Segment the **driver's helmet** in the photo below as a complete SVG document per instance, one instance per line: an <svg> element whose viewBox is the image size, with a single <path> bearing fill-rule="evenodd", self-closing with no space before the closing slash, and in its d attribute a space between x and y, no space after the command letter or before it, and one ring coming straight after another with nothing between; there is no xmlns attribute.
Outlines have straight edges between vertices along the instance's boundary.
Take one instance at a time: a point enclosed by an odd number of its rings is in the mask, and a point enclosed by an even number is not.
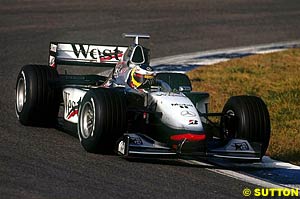
<svg viewBox="0 0 300 199"><path fill-rule="evenodd" d="M141 65L137 65L134 67L133 68L130 74L129 81L129 86L133 88L137 88L141 87L141 86L146 84L146 83L151 81L154 77L154 73L152 67L151 67L147 64L143 64Z"/></svg>

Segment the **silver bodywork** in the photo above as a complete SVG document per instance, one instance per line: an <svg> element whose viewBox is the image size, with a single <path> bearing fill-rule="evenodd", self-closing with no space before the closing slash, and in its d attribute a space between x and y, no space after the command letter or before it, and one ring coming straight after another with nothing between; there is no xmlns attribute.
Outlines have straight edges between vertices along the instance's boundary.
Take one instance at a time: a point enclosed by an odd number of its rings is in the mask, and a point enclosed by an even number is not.
<svg viewBox="0 0 300 199"><path fill-rule="evenodd" d="M150 94L150 103L156 103L157 105L156 111L162 113L161 122L167 126L173 129L180 130L186 130L187 132L192 131L203 132L203 128L202 123L199 116L196 108L189 98L182 93L164 92L154 92Z"/></svg>

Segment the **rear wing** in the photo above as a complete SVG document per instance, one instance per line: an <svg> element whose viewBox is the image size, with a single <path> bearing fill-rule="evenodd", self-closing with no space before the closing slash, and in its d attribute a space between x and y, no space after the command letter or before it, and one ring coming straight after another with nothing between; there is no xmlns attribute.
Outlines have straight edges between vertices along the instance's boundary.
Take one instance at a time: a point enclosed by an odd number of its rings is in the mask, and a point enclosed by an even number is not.
<svg viewBox="0 0 300 199"><path fill-rule="evenodd" d="M83 65L103 67L114 67L117 62L121 60L124 54L128 47L120 46L111 46L107 45L105 46L93 44L89 44L67 43L51 42L49 49L49 67L55 68L59 65L78 65L82 66Z"/></svg>

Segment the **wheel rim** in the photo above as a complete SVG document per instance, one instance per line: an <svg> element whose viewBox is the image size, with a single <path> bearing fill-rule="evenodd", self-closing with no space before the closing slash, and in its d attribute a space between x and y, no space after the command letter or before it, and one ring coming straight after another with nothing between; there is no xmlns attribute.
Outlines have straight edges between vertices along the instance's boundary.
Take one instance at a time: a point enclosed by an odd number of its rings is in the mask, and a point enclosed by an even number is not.
<svg viewBox="0 0 300 199"><path fill-rule="evenodd" d="M26 83L24 74L22 72L22 77L19 78L17 85L17 93L16 91L17 97L17 101L16 105L17 107L17 111L20 112L23 110L24 105L26 101Z"/></svg>
<svg viewBox="0 0 300 199"><path fill-rule="evenodd" d="M223 122L222 126L224 135L224 138L230 138L228 139L236 138L237 136L237 130L236 121L235 112L232 110L227 110L224 117L223 118Z"/></svg>
<svg viewBox="0 0 300 199"><path fill-rule="evenodd" d="M92 100L88 102L87 102L83 105L82 110L80 117L80 130L82 137L86 139L87 138L91 136L93 136L94 129L95 123L95 110L93 101Z"/></svg>

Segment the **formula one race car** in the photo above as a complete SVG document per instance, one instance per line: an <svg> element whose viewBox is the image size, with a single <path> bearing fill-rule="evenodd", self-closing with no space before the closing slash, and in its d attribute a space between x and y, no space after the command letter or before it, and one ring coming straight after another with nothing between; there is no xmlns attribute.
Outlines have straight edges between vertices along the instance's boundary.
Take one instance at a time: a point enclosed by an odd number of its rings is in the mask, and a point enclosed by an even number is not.
<svg viewBox="0 0 300 199"><path fill-rule="evenodd" d="M115 151L120 155L126 157L176 158L184 156L194 157L215 157L254 161L260 160L267 150L270 137L270 122L269 115L266 105L259 97L251 96L234 96L229 99L220 113L208 113L209 94L202 92L192 92L191 82L185 74L179 73L155 72L149 63L150 50L139 44L139 39L148 39L149 35L126 34L123 36L134 38L134 42L130 47L50 42L49 66L35 65L27 65L23 66L17 78L16 91L16 113L19 120L23 125L46 126L75 126L81 144L86 151L94 153L107 153ZM220 117L219 122L212 121L209 117ZM76 69L77 74L70 74L71 68ZM59 68L67 67L64 73L60 73ZM83 69L89 69L90 74L83 74Z"/></svg>

